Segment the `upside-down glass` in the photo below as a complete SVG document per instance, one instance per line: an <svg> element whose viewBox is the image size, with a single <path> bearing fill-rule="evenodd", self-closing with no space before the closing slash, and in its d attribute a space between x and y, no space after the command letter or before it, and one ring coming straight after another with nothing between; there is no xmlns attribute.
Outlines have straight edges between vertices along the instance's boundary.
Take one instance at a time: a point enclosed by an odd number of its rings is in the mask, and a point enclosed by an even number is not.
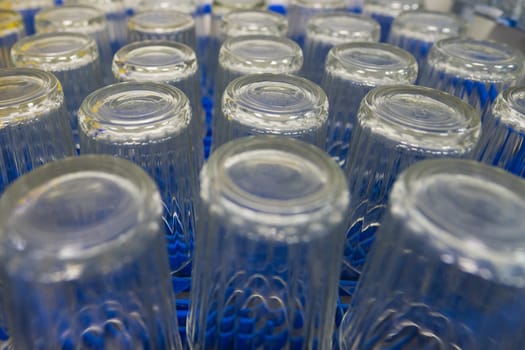
<svg viewBox="0 0 525 350"><path fill-rule="evenodd" d="M246 36L228 38L221 47L219 54L219 64L215 81L215 106L220 109L220 103L224 90L228 84L236 78L244 75L251 74L269 73L278 74L294 74L299 72L302 67L303 61L303 56L302 51L296 43L289 39L281 37L265 35L250 35Z"/></svg>
<svg viewBox="0 0 525 350"><path fill-rule="evenodd" d="M421 68L432 47L437 41L447 38L464 35L466 28L466 22L461 18L453 14L449 13L426 11L410 11L402 13L394 19L389 35L388 42L404 49L411 53L417 60Z"/></svg>
<svg viewBox="0 0 525 350"><path fill-rule="evenodd" d="M414 57L404 50L388 44L376 43L350 43L339 45L333 48L327 56L323 80L321 85L329 97L329 115L326 151L344 168L354 126L357 122L357 113L362 100L369 91L379 86L405 84L415 84L418 74L418 66Z"/></svg>
<svg viewBox="0 0 525 350"><path fill-rule="evenodd" d="M195 52L187 45L171 41L161 41L151 40L144 42L138 42L127 44L115 54L112 67L114 77L118 82L129 81L142 81L163 82L176 87L183 91L190 100L197 134L197 137L206 132L205 122L201 102L200 80L199 67ZM202 151L202 144L195 145L199 147L198 151Z"/></svg>
<svg viewBox="0 0 525 350"><path fill-rule="evenodd" d="M302 71L302 75L315 83L320 84L322 79L326 57L331 48L337 45L352 42L378 42L380 34L380 25L374 20L365 16L359 16L354 14L337 12L338 13L325 14L316 16L310 19L308 23L304 48L304 63Z"/></svg>
<svg viewBox="0 0 525 350"><path fill-rule="evenodd" d="M175 293L188 290L195 221L194 209L198 196L198 174L202 161L202 154L193 151L193 143L201 143L194 134L190 104L183 92L176 88L166 84L149 82L125 82L108 86L96 91L86 98L79 112L80 143L82 153L106 154L131 160L145 169L158 185L163 203L163 219L166 229L169 257Z"/></svg>
<svg viewBox="0 0 525 350"><path fill-rule="evenodd" d="M64 96L60 83L53 74L41 70L20 68L0 69L0 194L12 182L21 175L43 164L62 158L73 155L74 148L72 132L67 112L64 105Z"/></svg>
<svg viewBox="0 0 525 350"><path fill-rule="evenodd" d="M304 46L307 29L307 24L309 19L317 15L332 13L342 11L346 11L348 6L346 0L329 0L325 1L311 0L291 0L287 10L287 14L289 22L288 33L288 37L298 43L302 49Z"/></svg>
<svg viewBox="0 0 525 350"><path fill-rule="evenodd" d="M386 42L389 36L390 30L393 22L396 17L403 12L424 9L424 0L364 0L363 11L379 22L381 26L381 33L380 42Z"/></svg>
<svg viewBox="0 0 525 350"><path fill-rule="evenodd" d="M369 350L374 349L520 349L525 341L525 336L521 330L525 325L525 270L523 265L525 246L525 181L499 169L471 161L446 159L419 162L402 174L394 186L390 199L388 213L380 230L369 261L365 268L365 277L358 289L352 306L340 329L341 349Z"/></svg>
<svg viewBox="0 0 525 350"><path fill-rule="evenodd" d="M104 83L109 84L113 82L111 71L111 63L113 55L109 38L108 28L104 12L93 7L78 5L67 5L40 11L35 17L35 28L37 33L66 32L72 32L85 34L93 38L97 42L100 58L100 65Z"/></svg>
<svg viewBox="0 0 525 350"><path fill-rule="evenodd" d="M31 35L35 33L34 18L37 13L42 9L49 8L54 6L54 0L0 0L0 9L6 9L13 10L17 12L22 16L24 24L26 34Z"/></svg>
<svg viewBox="0 0 525 350"><path fill-rule="evenodd" d="M13 45L25 35L24 25L20 14L12 10L6 10L0 9L0 68L4 68L12 66L10 55L10 50Z"/></svg>
<svg viewBox="0 0 525 350"><path fill-rule="evenodd" d="M506 90L498 96L491 110L488 110L483 117L483 131L481 139L474 153L473 158L487 164L496 166L504 169L520 177L525 177L525 87L514 87Z"/></svg>
<svg viewBox="0 0 525 350"><path fill-rule="evenodd" d="M519 51L501 42L481 41L465 38L450 38L439 41L433 46L422 70L419 84L445 91L467 101L481 113L492 104L500 92L519 83L523 78L525 72L524 57Z"/></svg>
<svg viewBox="0 0 525 350"><path fill-rule="evenodd" d="M190 313L188 320L189 343L193 349L330 349L332 340L340 263L348 198L347 184L339 167L319 148L290 138L266 136L240 138L224 145L213 153L201 173L201 207L192 280Z"/></svg>
<svg viewBox="0 0 525 350"><path fill-rule="evenodd" d="M83 34L63 32L61 33L52 33L38 34L24 38L16 43L11 49L11 58L16 67L27 67L40 69L54 73L60 81L64 92L66 106L69 114L75 142L78 142L78 123L77 116L78 110L84 98L93 91L102 86L102 78L99 61L99 55L96 42L92 38Z"/></svg>
<svg viewBox="0 0 525 350"><path fill-rule="evenodd" d="M6 290L7 310L14 349L150 349L163 350L182 349L177 329L177 320L162 229L160 197L154 183L143 170L127 161L107 156L82 156L50 163L24 176L7 190L0 201L0 250L1 274Z"/></svg>
<svg viewBox="0 0 525 350"><path fill-rule="evenodd" d="M398 175L409 166L418 161L433 158L466 158L470 156L480 137L481 129L480 117L472 107L458 98L437 90L421 87L405 85L406 86L383 86L371 91L362 102L355 127L345 168L353 201L350 213L350 224L345 245L344 262L341 285L345 293L351 294L361 274L362 269L385 210L390 190Z"/></svg>
<svg viewBox="0 0 525 350"><path fill-rule="evenodd" d="M181 12L163 9L159 10L140 12L136 14L128 20L128 41L132 42L150 40L166 40L178 42L188 45L194 50L196 49L196 40L195 23L191 15Z"/></svg>
<svg viewBox="0 0 525 350"><path fill-rule="evenodd" d="M136 3L135 10L135 14L142 11L163 10L174 10L182 12L189 14L194 14L196 7L196 2L200 2L200 0L179 0L175 1L171 0L132 0Z"/></svg>
<svg viewBox="0 0 525 350"><path fill-rule="evenodd" d="M127 43L127 20L126 7L123 0L63 0L66 5L84 5L96 7L105 13L107 21L109 33L109 37L111 44L113 54L121 47Z"/></svg>
<svg viewBox="0 0 525 350"><path fill-rule="evenodd" d="M295 138L305 142L313 144L324 150L326 142L326 128L328 116L328 100L323 90L315 84L301 77L281 74L259 74L244 76L236 79L227 86L222 101L222 113L218 113L214 121L214 136L212 146L212 152L225 143L240 137L252 135L277 135Z"/></svg>

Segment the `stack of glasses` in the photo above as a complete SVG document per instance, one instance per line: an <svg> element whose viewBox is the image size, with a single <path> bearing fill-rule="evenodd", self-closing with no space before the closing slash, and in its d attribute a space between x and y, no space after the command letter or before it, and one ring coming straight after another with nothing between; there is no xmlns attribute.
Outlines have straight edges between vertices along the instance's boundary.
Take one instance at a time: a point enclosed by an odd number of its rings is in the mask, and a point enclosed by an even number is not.
<svg viewBox="0 0 525 350"><path fill-rule="evenodd" d="M420 0L313 1L291 0L285 15L269 11L264 0L217 0L210 4L163 0L67 0L59 7L50 0L0 1L0 349L152 349L354 349L520 349L525 343L525 221L525 58L518 49L504 43L465 37L471 23L462 15L479 11L479 3L458 0L449 6L456 12L434 12ZM510 24L525 16L518 1L488 1L483 5L497 7Z"/></svg>

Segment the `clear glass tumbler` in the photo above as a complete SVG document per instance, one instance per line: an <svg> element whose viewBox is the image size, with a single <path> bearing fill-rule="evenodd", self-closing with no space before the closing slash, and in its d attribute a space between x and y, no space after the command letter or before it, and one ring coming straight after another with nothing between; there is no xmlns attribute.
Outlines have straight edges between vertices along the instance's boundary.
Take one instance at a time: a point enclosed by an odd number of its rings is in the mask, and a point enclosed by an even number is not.
<svg viewBox="0 0 525 350"><path fill-rule="evenodd" d="M62 158L74 155L73 135L64 103L64 95L60 83L53 74L36 69L14 68L0 69L0 194L12 182L20 176L43 164Z"/></svg>
<svg viewBox="0 0 525 350"><path fill-rule="evenodd" d="M71 125L74 135L74 141L78 144L78 123L77 116L78 110L84 98L93 91L102 86L102 75L100 69L98 48L94 39L83 34L66 32L52 33L38 34L26 37L16 43L11 49L11 58L16 67L27 67L41 69L53 73L60 81L64 91L66 107L69 113Z"/></svg>
<svg viewBox="0 0 525 350"><path fill-rule="evenodd" d="M359 278L368 253L375 237L385 210L392 185L402 171L414 163L425 159L436 158L469 158L480 138L481 128L480 118L474 108L458 98L437 90L421 87L405 85L379 87L369 93L362 102L355 127L345 168L353 201L350 214L350 225L345 246L343 273L341 277L341 289L351 295Z"/></svg>
<svg viewBox="0 0 525 350"><path fill-rule="evenodd" d="M365 16L360 16L349 13L335 12L337 13L324 14L313 17L308 22L304 50L304 65L302 71L302 75L315 83L320 84L322 79L326 57L328 53L334 46L350 42L378 42L380 34L380 25L374 20Z"/></svg>
<svg viewBox="0 0 525 350"><path fill-rule="evenodd" d="M378 86L408 84L415 84L418 74L418 66L414 57L406 51L397 47L388 44L363 42L343 44L334 47L329 53L326 60L324 75L321 85L329 97L329 115L326 151L344 168L354 126L357 122L357 113L361 102L368 92Z"/></svg>
<svg viewBox="0 0 525 350"><path fill-rule="evenodd" d="M325 93L319 86L303 78L291 75L277 74L259 74L243 76L235 80L228 85L223 96L221 113L218 113L214 121L214 136L212 146L212 152L225 143L240 137L252 135L277 135L295 138L315 145L322 149L326 146L326 130L328 115L328 101Z"/></svg>
<svg viewBox="0 0 525 350"><path fill-rule="evenodd" d="M200 139L196 138L192 126L192 115L189 101L182 91L167 84L148 82L126 82L108 86L94 92L85 99L79 112L79 121L81 153L106 154L130 160L144 168L157 183L163 203L163 218L166 228L168 251L175 292L179 293L189 288L195 219L194 210L198 196L198 174L202 161L202 155L193 151L195 143L200 143Z"/></svg>
<svg viewBox="0 0 525 350"><path fill-rule="evenodd" d="M480 142L474 153L473 158L487 164L502 168L520 177L525 177L525 87L514 87L506 90L499 95L491 109L486 112L483 116L483 130Z"/></svg>
<svg viewBox="0 0 525 350"><path fill-rule="evenodd" d="M43 9L52 7L55 5L54 0L0 0L0 9L9 10L13 10L17 12L22 16L24 24L25 32L28 36L29 35L35 34L35 27L34 18L37 13Z"/></svg>
<svg viewBox="0 0 525 350"><path fill-rule="evenodd" d="M419 84L445 91L465 100L475 107L481 113L492 104L500 92L519 83L523 78L525 71L524 56L517 50L501 42L481 41L465 38L449 38L437 42L432 48L422 71Z"/></svg>
<svg viewBox="0 0 525 350"><path fill-rule="evenodd" d="M188 320L189 343L191 349L331 349L337 297L337 289L346 214L349 199L346 181L340 168L320 148L289 138L270 136L258 136L237 139L224 145L211 155L201 174L201 211L195 247L195 262L192 279L190 314Z"/></svg>
<svg viewBox="0 0 525 350"><path fill-rule="evenodd" d="M288 33L288 37L298 43L301 48L304 48L305 38L307 30L307 24L310 18L318 15L343 11L347 11L348 5L346 0L327 0L323 1L313 0L291 0L288 6L287 13L289 22Z"/></svg>
<svg viewBox="0 0 525 350"><path fill-rule="evenodd" d="M408 11L412 11L422 9L424 8L424 0L364 0L363 12L371 16L381 24L381 33L380 42L386 42L389 36L390 30L393 22L396 17L403 12Z"/></svg>
<svg viewBox="0 0 525 350"><path fill-rule="evenodd" d="M4 68L13 66L10 56L10 51L12 46L25 35L25 30L22 18L17 11L0 9L0 68Z"/></svg>
<svg viewBox="0 0 525 350"><path fill-rule="evenodd" d="M67 5L53 8L40 11L35 17L35 27L37 33L68 32L72 32L85 34L93 38L97 43L99 52L101 69L103 76L103 80L106 85L114 82L111 73L111 65L113 54L109 37L108 27L104 12L92 7L80 5Z"/></svg>
<svg viewBox="0 0 525 350"><path fill-rule="evenodd" d="M440 40L452 37L462 36L466 30L466 24L465 20L456 15L449 13L426 11L414 11L404 12L394 19L389 35L388 42L409 51L417 59L419 66L423 65L433 45Z"/></svg>
<svg viewBox="0 0 525 350"><path fill-rule="evenodd" d="M199 66L195 51L185 44L169 41L149 40L144 42L136 42L125 45L114 56L112 68L115 79L120 82L129 81L144 82L149 81L167 83L182 90L190 100L197 136L203 137L207 130L205 123L205 117L201 102L200 79ZM194 146L201 147L196 151L203 152L201 144Z"/></svg>
<svg viewBox="0 0 525 350"><path fill-rule="evenodd" d="M174 299L170 281L161 217L161 200L154 183L143 170L127 161L107 156L82 156L50 163L22 177L5 192L0 201L0 257L7 312L14 348L51 350L62 349L148 349L165 350L182 349L177 323Z"/></svg>
<svg viewBox="0 0 525 350"><path fill-rule="evenodd" d="M167 9L142 12L136 14L128 20L128 41L133 42L149 40L166 40L178 42L185 44L196 50L196 39L195 22L190 14Z"/></svg>
<svg viewBox="0 0 525 350"><path fill-rule="evenodd" d="M441 159L421 162L405 171L395 184L390 199L389 208L365 269L365 277L358 289L353 303L340 328L341 349L371 350L376 349L520 349L525 341L525 335L521 330L525 325L525 276L524 261L525 241L523 233L525 225L525 181L496 168L466 160Z"/></svg>

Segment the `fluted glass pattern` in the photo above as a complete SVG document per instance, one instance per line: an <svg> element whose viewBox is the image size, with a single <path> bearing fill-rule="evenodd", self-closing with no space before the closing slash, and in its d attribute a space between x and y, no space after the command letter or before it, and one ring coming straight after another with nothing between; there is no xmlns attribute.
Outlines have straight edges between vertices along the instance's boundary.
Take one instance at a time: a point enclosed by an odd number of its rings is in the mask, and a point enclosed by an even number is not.
<svg viewBox="0 0 525 350"><path fill-rule="evenodd" d="M462 36L466 30L466 22L461 18L453 14L420 10L401 13L399 16L394 19L389 36L388 42L404 49L411 53L417 60L419 65L422 67L433 45L440 40L452 37Z"/></svg>
<svg viewBox="0 0 525 350"><path fill-rule="evenodd" d="M365 268L365 277L340 328L341 349L369 350L374 349L519 349L525 340L522 328L525 324L522 315L525 309L525 272L523 266L525 194L525 182L501 170L475 162L461 160L443 159L418 163L405 172L394 185L387 215L378 233L371 257Z"/></svg>
<svg viewBox="0 0 525 350"><path fill-rule="evenodd" d="M347 10L347 4L345 0L329 0L325 1L309 0L291 0L289 4L287 14L289 22L288 33L288 37L290 38L299 44L301 48L304 48L305 38L307 30L307 24L310 18L318 15L343 11Z"/></svg>
<svg viewBox="0 0 525 350"><path fill-rule="evenodd" d="M418 73L418 66L414 57L404 50L387 44L377 43L350 43L336 46L329 53L325 64L323 81L321 85L329 97L329 114L326 151L344 168L354 126L357 122L357 113L361 102L368 92L378 86L404 84L415 84Z"/></svg>
<svg viewBox="0 0 525 350"><path fill-rule="evenodd" d="M201 195L202 207L195 247L195 262L192 279L191 305L188 323L189 341L192 349L248 349L252 348L281 349L329 349L332 341L341 247L344 236L343 224L348 203L348 193L343 174L335 163L318 148L293 139L267 136L258 136L238 139L224 145L213 153L201 173Z"/></svg>
<svg viewBox="0 0 525 350"><path fill-rule="evenodd" d="M195 22L190 14L176 11L163 9L159 10L140 12L129 19L128 24L128 41L132 42L150 40L166 40L179 42L187 45L196 50L196 41Z"/></svg>
<svg viewBox="0 0 525 350"><path fill-rule="evenodd" d="M131 160L146 170L151 177L155 179L160 191L163 202L163 218L166 229L169 256L175 291L180 292L188 289L195 222L194 208L198 194L198 174L202 157L192 150L192 144L197 141L191 126L192 113L188 99L179 89L166 84L147 82L126 82L108 86L95 92L86 98L79 112L80 140L82 153L107 154Z"/></svg>
<svg viewBox="0 0 525 350"><path fill-rule="evenodd" d="M64 157L73 155L73 145L72 132L67 112L64 105L64 96L61 85L54 75L40 70L19 68L0 69L0 143L0 194L12 182L21 175L44 164Z"/></svg>
<svg viewBox="0 0 525 350"><path fill-rule="evenodd" d="M507 90L498 96L491 110L487 111L483 118L483 131L481 139L474 153L473 158L487 164L502 168L518 176L525 177L525 87L515 87Z"/></svg>
<svg viewBox="0 0 525 350"><path fill-rule="evenodd" d="M424 9L424 1L422 0L364 0L363 12L369 15L377 21L381 26L381 31L380 42L386 42L389 36L390 30L393 22L396 17L403 12Z"/></svg>
<svg viewBox="0 0 525 350"><path fill-rule="evenodd" d="M473 39L449 38L437 42L432 48L423 69L419 83L422 85L442 90L463 99L468 102L481 113L492 104L500 92L519 83L523 77L525 71L523 55L517 50L503 43L490 41L478 41Z"/></svg>
<svg viewBox="0 0 525 350"><path fill-rule="evenodd" d="M3 280L5 284L7 312L12 334L13 347L17 349L137 349L178 350L183 348L177 330L176 315L162 230L160 197L154 183L143 170L129 162L108 156L73 157L48 164L25 176L7 190L0 201L0 257Z"/></svg>
<svg viewBox="0 0 525 350"><path fill-rule="evenodd" d="M80 5L66 5L40 11L35 17L35 27L37 33L66 32L72 32L85 34L91 37L96 41L99 51L101 71L102 72L104 84L110 84L114 82L111 73L111 63L113 54L109 37L108 27L104 12L92 7Z"/></svg>
<svg viewBox="0 0 525 350"><path fill-rule="evenodd" d="M12 66L12 63L10 57L10 50L13 45L25 35L24 25L21 16L16 11L0 9L0 68L4 68Z"/></svg>
<svg viewBox="0 0 525 350"><path fill-rule="evenodd" d="M124 0L63 0L64 3L68 5L83 5L92 6L97 8L105 13L108 26L108 31L113 54L124 45L127 43L127 22L128 20Z"/></svg>
<svg viewBox="0 0 525 350"><path fill-rule="evenodd" d="M221 113L217 113L214 123L214 136L212 146L212 151L229 141L240 137L252 135L277 135L295 138L315 145L322 149L326 146L326 128L328 116L328 101L325 93L319 86L305 79L296 76L280 74L261 74L244 76L235 80L227 86L222 101Z"/></svg>
<svg viewBox="0 0 525 350"><path fill-rule="evenodd" d="M358 122L355 126L346 166L346 170L350 191L353 201L350 214L350 225L345 246L343 271L341 281L341 286L345 292L351 294L359 277L384 212L392 185L400 173L414 163L424 159L435 158L465 158L470 156L480 137L481 125L479 116L471 106L455 97L433 89L406 85L380 87L370 92L362 102L358 115Z"/></svg>
<svg viewBox="0 0 525 350"><path fill-rule="evenodd" d="M304 49L304 65L302 71L302 75L315 83L320 84L322 79L326 57L328 53L334 46L351 42L379 42L380 28L378 23L374 20L365 16L360 16L348 13L336 12L337 13L325 14L316 16L309 20L307 28Z"/></svg>
<svg viewBox="0 0 525 350"><path fill-rule="evenodd" d="M63 88L66 106L69 113L71 125L74 135L74 141L78 143L78 123L77 116L78 110L84 98L93 91L102 86L102 78L100 70L98 49L95 40L83 34L65 32L61 33L52 33L38 34L24 38L16 43L11 50L11 57L16 67L28 67L40 69L53 73L60 81Z"/></svg>

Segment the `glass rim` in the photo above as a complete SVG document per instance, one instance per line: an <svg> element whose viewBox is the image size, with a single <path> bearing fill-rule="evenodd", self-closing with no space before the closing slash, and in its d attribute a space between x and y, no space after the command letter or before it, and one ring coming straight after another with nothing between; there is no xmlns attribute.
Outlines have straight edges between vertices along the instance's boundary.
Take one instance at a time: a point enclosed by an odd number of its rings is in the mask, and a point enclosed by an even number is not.
<svg viewBox="0 0 525 350"><path fill-rule="evenodd" d="M234 37L227 38L222 45L219 52L219 63L222 67L244 73L262 73L263 71L267 73L294 73L299 71L303 64L303 54L299 45L289 38L266 35L246 35L248 36ZM238 52L245 49L252 49L258 45L273 46L273 50L265 48L264 52L278 54L272 57L268 55L263 57L250 56L250 53ZM282 51L279 54L278 48ZM270 62L271 66L267 67Z"/></svg>
<svg viewBox="0 0 525 350"><path fill-rule="evenodd" d="M23 38L13 45L11 52L11 57L16 67L30 67L53 71L62 71L72 69L90 64L97 61L99 57L98 46L94 39L82 33L62 32L47 33L37 34ZM40 52L37 46L52 43L63 44L66 39L77 45L72 48L64 48L57 52ZM31 50L36 46L37 50Z"/></svg>
<svg viewBox="0 0 525 350"><path fill-rule="evenodd" d="M105 14L99 9L95 7L84 5L65 5L57 7L47 8L40 11L35 15L35 27L38 33L49 32L46 28L51 27L55 30L65 30L69 31L74 30L79 30L93 28L92 32L106 29L107 25ZM87 33L87 31L82 33Z"/></svg>
<svg viewBox="0 0 525 350"><path fill-rule="evenodd" d="M196 74L198 70L198 63L196 54L192 48L185 44L173 41L163 40L146 40L127 44L118 50L115 54L112 61L112 70L116 78L123 81L152 81L172 83L186 79ZM163 49L167 56L169 50L172 55L177 54L180 60L160 65L152 65L142 64L135 59L144 54L160 53Z"/></svg>
<svg viewBox="0 0 525 350"><path fill-rule="evenodd" d="M492 108L492 113L493 117L499 119L502 123L520 131L525 131L525 86L521 86L517 87L512 87L503 91L497 98Z"/></svg>
<svg viewBox="0 0 525 350"><path fill-rule="evenodd" d="M334 41L335 44L340 44L347 43L351 38L351 41L363 41L378 42L380 38L381 27L378 22L367 15L362 15L339 11L334 12L318 14L308 20L307 27L306 37L315 38L318 40L330 42ZM336 25L335 21L341 21L335 31L333 27L326 28L326 25Z"/></svg>
<svg viewBox="0 0 525 350"><path fill-rule="evenodd" d="M265 6L265 0L212 0L212 12L215 5L215 8L219 7L238 10L243 9L257 9L255 8L263 9Z"/></svg>
<svg viewBox="0 0 525 350"><path fill-rule="evenodd" d="M410 34L417 35L419 39L424 40L425 36L431 33L445 35L441 39L447 38L453 36L460 36L466 31L467 27L466 21L456 14L419 9L417 10L409 11L405 11L399 14L394 20L392 24L392 35L396 30L405 31L403 30L410 31ZM431 22L428 22L432 19L448 20L450 25L445 27L435 25ZM451 25L455 25L456 31L450 31ZM437 37L431 41L438 41Z"/></svg>
<svg viewBox="0 0 525 350"><path fill-rule="evenodd" d="M310 144L291 138L276 136L248 136L231 141L221 146L213 152L208 161L201 171L201 200L211 206L211 210L222 212L226 215L235 215L237 221L254 223L264 226L299 226L325 219L329 215L338 214L334 221L343 222L349 202L348 188L345 177L337 164L322 150ZM255 160L259 161L264 156L269 156L273 158L279 156L289 160L282 163L288 165L299 160L304 169L310 168L309 174L316 172L323 175L322 186L314 191L295 198L277 199L268 198L252 193L244 189L229 176L228 171L231 167L239 163ZM310 237L301 237L301 232L289 232L290 236L282 238L303 240Z"/></svg>
<svg viewBox="0 0 525 350"><path fill-rule="evenodd" d="M322 127L328 121L328 100L324 91L316 84L304 78L287 74L274 74L269 73L242 76L232 81L226 88L222 98L222 113L228 120L233 121L256 130L263 130L270 134L300 135ZM277 108L265 105L265 101L258 100L258 95L268 89L270 93L287 92L292 96L301 96L301 100L297 99L287 106L281 103L277 103Z"/></svg>
<svg viewBox="0 0 525 350"><path fill-rule="evenodd" d="M486 40L480 40L458 37L452 37L437 41L430 51L427 61L428 68L441 70L447 73L472 80L487 82L494 82L505 81L510 79L514 80L521 76L525 70L524 57L518 50L502 42L498 42ZM465 52L466 48L470 49Z"/></svg>
<svg viewBox="0 0 525 350"><path fill-rule="evenodd" d="M122 82L106 86L93 92L85 98L79 110L78 115L79 128L86 136L99 142L108 142L129 145L142 144L146 141L152 141L159 142L176 137L184 132L189 131L192 116L189 99L181 90L169 84L154 82ZM141 114L130 115L128 103L135 103L140 100L146 106L151 107L139 111ZM110 110L105 111L104 106L109 106ZM119 107L124 110L118 112Z"/></svg>
<svg viewBox="0 0 525 350"><path fill-rule="evenodd" d="M414 84L417 78L419 70L417 61L414 56L407 51L391 44L372 42L356 42L354 43L347 43L334 46L329 52L326 59L325 70L330 73L358 83L367 86L375 87L379 85ZM373 54L377 59L373 61L369 58Z"/></svg>
<svg viewBox="0 0 525 350"><path fill-rule="evenodd" d="M123 0L65 0L64 3L73 5L86 3L88 1L90 6L94 6L102 11L106 14L122 12L125 12L125 8Z"/></svg>
<svg viewBox="0 0 525 350"><path fill-rule="evenodd" d="M50 6L54 6L54 0L32 0L29 2L23 1L0 0L0 7L10 9L17 11L21 11L25 10L45 7Z"/></svg>
<svg viewBox="0 0 525 350"><path fill-rule="evenodd" d="M405 147L409 149L430 152L442 152L464 154L471 151L480 139L481 131L481 122L479 114L472 106L457 97L441 91L425 87L412 85L388 85L378 87L370 91L362 101L358 114L358 122L360 126L395 143L400 147ZM410 103L414 104L413 109L409 110ZM398 112L396 108L407 108ZM432 119L429 113L435 113ZM424 108L424 101L427 106Z"/></svg>
<svg viewBox="0 0 525 350"><path fill-rule="evenodd" d="M0 88L4 83L13 84L20 89L21 83L27 88L31 88L30 93L8 98L4 96L0 101L0 128L4 128L9 126L23 123L41 117L41 113L47 112L50 109L58 109L64 107L64 96L61 84L54 74L42 70L31 68L2 68L0 71ZM14 89L9 89L12 94Z"/></svg>
<svg viewBox="0 0 525 350"><path fill-rule="evenodd" d="M158 190L154 182L142 168L124 159L107 155L83 155L75 157L70 157L46 164L22 176L6 189L0 201L0 216L2 224L0 228L0 238L2 249L11 249L16 246L18 255L31 253L31 259L38 261L84 261L95 259L111 260L118 266L122 257L118 252L129 252L131 246L136 250L143 249L139 247L146 238L143 231L137 227L153 221L161 222L162 207ZM128 208L129 214L135 213L136 227L127 222L118 222L120 217L106 219L98 218L70 232L71 227L57 222L70 236L64 237L57 236L57 232L43 229L36 235L19 227L12 227L13 223L9 220L21 206L28 208L32 205L37 207L38 201L64 181L90 179L97 178L107 180L128 194L133 200L125 204L132 204L133 208ZM53 273L47 270L41 271L27 271L41 278L52 278ZM28 252L26 245L20 245L21 241L28 241L32 236L39 244L32 244ZM85 235L91 231L89 225L99 226L98 235ZM111 230L100 230L101 226L112 226ZM38 230L38 226L32 224L29 228ZM77 271L82 274L86 271ZM38 274L43 273L45 277Z"/></svg>
<svg viewBox="0 0 525 350"><path fill-rule="evenodd" d="M310 0L290 0L290 6L297 6L310 8L317 9L346 9L347 5L344 0L330 0L326 1Z"/></svg>
<svg viewBox="0 0 525 350"><path fill-rule="evenodd" d="M418 162L404 171L395 184L390 197L390 212L396 217L403 218L414 234L428 236L427 244L440 252L444 262L457 265L466 272L481 275L486 279L499 279L502 283L525 285L523 276L513 277L512 267L522 266L525 259L525 238L522 233L523 225L517 227L510 225L505 229L503 220L494 223L490 217L485 218L490 227L498 224L499 230L486 229L474 232L464 225L472 218L458 216L459 219L441 217L438 208L424 202L423 198L430 198L431 194L437 195L439 200L447 202L447 208L465 213L463 205L458 199L465 195L465 190L457 187L469 184L468 196L478 196L483 191L483 196L476 199L482 201L488 199L498 201L505 199L521 207L509 217L525 223L523 213L525 206L525 181L501 169L470 160L446 159L435 159ZM491 264L494 269L491 273L469 268L469 264L461 264L466 260ZM484 217L476 217L476 221L483 221ZM484 203L476 201L479 206ZM451 181L451 175L455 180Z"/></svg>
<svg viewBox="0 0 525 350"><path fill-rule="evenodd" d="M396 16L403 12L408 11L416 10L422 8L424 4L423 0L397 0L393 1L389 0L366 0L363 6L363 13L377 13L382 15L391 16ZM371 11L369 10L374 9Z"/></svg>
<svg viewBox="0 0 525 350"><path fill-rule="evenodd" d="M195 22L192 16L186 13L169 9L150 10L137 13L128 20L128 30L146 33L150 33L163 34L168 33L181 32L195 28Z"/></svg>
<svg viewBox="0 0 525 350"><path fill-rule="evenodd" d="M20 14L13 10L0 8L0 36L5 36L11 34L11 33L22 32L24 31L24 25L23 20Z"/></svg>
<svg viewBox="0 0 525 350"><path fill-rule="evenodd" d="M261 29L261 21L266 20L267 22L264 26L264 32L274 35L278 35L285 36L288 29L288 21L286 17L278 13L266 10L256 9L243 9L230 12L223 16L219 25L219 29L223 36L227 37L234 36L240 36L233 34L237 32L245 32L247 27L253 26L257 28L257 33L263 32ZM254 24L254 19L256 16L259 20Z"/></svg>

